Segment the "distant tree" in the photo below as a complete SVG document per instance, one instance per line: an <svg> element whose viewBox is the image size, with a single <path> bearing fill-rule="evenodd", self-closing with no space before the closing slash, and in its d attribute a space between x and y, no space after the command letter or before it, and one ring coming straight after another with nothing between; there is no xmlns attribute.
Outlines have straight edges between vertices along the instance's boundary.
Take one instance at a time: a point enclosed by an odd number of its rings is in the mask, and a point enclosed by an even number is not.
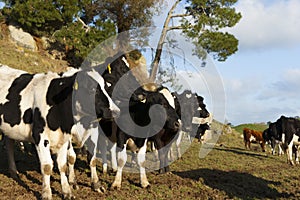
<svg viewBox="0 0 300 200"><path fill-rule="evenodd" d="M146 39L149 33L145 30L147 32L141 32L141 29L137 29L139 32L134 32L133 30L140 27L150 27L153 23L152 18L154 14L158 13L161 8L159 5L164 1L162 0L99 0L94 3L98 5L96 11L100 18L104 19L108 19L112 20L115 24L119 39L119 48L125 48L129 41L131 37L138 38ZM129 29L132 33L136 34L134 35L130 35ZM148 43L145 40L144 43ZM140 35L138 37L136 35Z"/></svg>

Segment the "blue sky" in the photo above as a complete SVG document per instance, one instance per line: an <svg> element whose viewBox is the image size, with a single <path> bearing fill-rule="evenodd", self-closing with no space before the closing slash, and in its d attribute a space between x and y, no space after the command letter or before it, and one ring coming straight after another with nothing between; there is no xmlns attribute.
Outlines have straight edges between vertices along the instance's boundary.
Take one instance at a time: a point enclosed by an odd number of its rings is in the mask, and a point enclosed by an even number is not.
<svg viewBox="0 0 300 200"><path fill-rule="evenodd" d="M282 115L293 116L300 116L300 65L299 61L300 51L300 1L296 0L240 0L235 8L242 13L243 17L239 24L230 31L239 39L239 52L232 56L224 63L214 62L220 73L224 82L227 101L226 118L234 124L250 122L261 122L274 121Z"/></svg>
<svg viewBox="0 0 300 200"><path fill-rule="evenodd" d="M235 125L243 123L256 123L274 121L282 115L291 116L300 116L300 64L299 60L300 54L300 0L240 0L235 6L237 11L241 12L243 18L234 28L225 30L232 33L239 39L239 51L230 57L224 62L213 61L214 66L219 73L224 85L226 99L225 100L225 109L224 118L218 114L217 119L221 121L225 119ZM214 112L218 112L219 105L224 99L215 94L218 99L210 100L212 98L204 91L200 91L207 101L208 107ZM165 13L155 21L158 27L162 25ZM209 85L215 85L215 81L207 81ZM170 1L166 6L170 7L174 1ZM194 87L199 78L194 78ZM204 79L210 75L203 73ZM199 70L206 71L207 69L201 69ZM207 66L207 68L211 68L213 66ZM175 34L174 38L178 38Z"/></svg>

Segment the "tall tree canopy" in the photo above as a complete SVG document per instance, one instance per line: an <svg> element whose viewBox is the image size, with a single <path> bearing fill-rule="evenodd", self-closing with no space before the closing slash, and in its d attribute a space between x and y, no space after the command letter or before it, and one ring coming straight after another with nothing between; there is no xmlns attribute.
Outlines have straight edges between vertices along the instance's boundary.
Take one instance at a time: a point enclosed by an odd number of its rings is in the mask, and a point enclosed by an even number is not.
<svg viewBox="0 0 300 200"><path fill-rule="evenodd" d="M227 27L232 27L238 23L241 18L241 14L236 12L235 8L232 6L239 0L176 0L169 11L164 24L160 39L158 43L154 60L152 64L151 80L155 80L158 69L163 46L165 43L166 37L168 32L174 30L182 30L184 34L194 45L193 53L201 59L205 58L207 53L212 54L214 58L220 61L224 61L238 50L238 40L231 34L222 30ZM186 6L181 13L176 13L176 9L180 2ZM171 24L172 19L180 19L177 24Z"/></svg>

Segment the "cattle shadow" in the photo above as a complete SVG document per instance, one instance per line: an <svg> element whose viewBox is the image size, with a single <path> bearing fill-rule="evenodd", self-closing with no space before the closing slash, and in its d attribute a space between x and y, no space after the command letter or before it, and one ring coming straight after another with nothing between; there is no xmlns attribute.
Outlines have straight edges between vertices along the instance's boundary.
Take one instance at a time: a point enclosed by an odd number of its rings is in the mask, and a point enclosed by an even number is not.
<svg viewBox="0 0 300 200"><path fill-rule="evenodd" d="M182 178L186 178L198 181L203 178L203 183L211 188L223 191L231 198L246 199L268 199L287 198L291 198L295 196L285 193L281 193L268 185L280 185L280 182L276 182L267 180L254 176L250 174L236 171L223 171L214 169L210 169L204 168L206 169L201 169L193 170L182 172L174 172L172 173Z"/></svg>
<svg viewBox="0 0 300 200"><path fill-rule="evenodd" d="M36 198L37 199L42 199L42 195L41 195L40 191L36 191L31 189L31 184L42 185L42 176L36 177L27 172L36 172L40 174L41 174L40 167L40 165L37 153L35 150L35 148L30 145L32 144L24 143L25 147L26 150L24 152L19 149L21 148L17 145L15 145L14 149L15 161L17 169L19 173L18 177L11 177L11 176L8 170L8 161L7 154L6 150L4 146L4 140L0 141L0 153L1 157L0 164L0 173L13 180L19 185L25 189L29 192L32 192ZM60 192L51 187L52 191L52 194L56 195L54 194L60 195ZM27 183L24 182L23 178L27 178L26 179L31 182L29 184L26 180ZM54 181L60 182L60 180L56 180L52 177L51 176L51 181L55 180Z"/></svg>
<svg viewBox="0 0 300 200"><path fill-rule="evenodd" d="M224 146L220 147L214 147L214 150L219 151L229 152L234 153L240 155L250 156L260 158L258 159L262 158L266 158L269 157L266 153L262 152L257 152L249 150L243 148L233 147L227 147Z"/></svg>

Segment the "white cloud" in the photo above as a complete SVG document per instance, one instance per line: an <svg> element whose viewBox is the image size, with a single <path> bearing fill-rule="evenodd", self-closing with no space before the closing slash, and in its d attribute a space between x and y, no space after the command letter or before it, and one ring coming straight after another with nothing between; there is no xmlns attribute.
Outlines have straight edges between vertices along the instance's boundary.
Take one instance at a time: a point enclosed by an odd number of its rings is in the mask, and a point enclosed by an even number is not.
<svg viewBox="0 0 300 200"><path fill-rule="evenodd" d="M265 81L262 77L257 79L254 75L247 78L239 79L227 79L224 81L227 98L227 104L228 106L226 110L228 119L231 122L236 125L241 123L252 122L263 122L274 121L282 115L290 116L292 117L300 115L300 76L300 69L288 69L275 81Z"/></svg>
<svg viewBox="0 0 300 200"><path fill-rule="evenodd" d="M300 41L299 32L300 34L300 0L275 0L266 2L261 0L243 0L238 3L236 7L237 11L241 12L242 18L240 22L230 31L239 39L240 43L240 49L244 50L247 49L257 49L279 47L294 46L299 45Z"/></svg>
<svg viewBox="0 0 300 200"><path fill-rule="evenodd" d="M300 105L300 100L299 102L300 96L300 69L287 69L280 78L281 79L270 84L263 90L261 92L258 96L259 99L262 100L276 99L280 101L288 101L293 103L294 104Z"/></svg>

